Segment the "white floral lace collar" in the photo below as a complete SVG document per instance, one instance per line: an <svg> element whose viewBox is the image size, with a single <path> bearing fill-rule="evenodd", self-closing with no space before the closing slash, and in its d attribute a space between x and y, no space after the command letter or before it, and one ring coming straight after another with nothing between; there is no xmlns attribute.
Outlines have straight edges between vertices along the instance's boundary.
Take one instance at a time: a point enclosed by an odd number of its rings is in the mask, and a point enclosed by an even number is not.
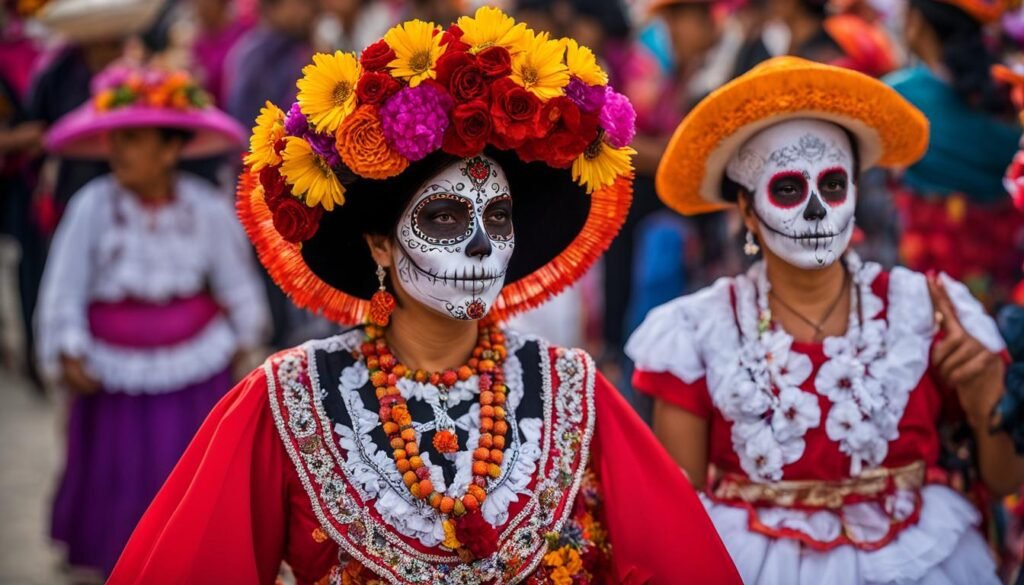
<svg viewBox="0 0 1024 585"><path fill-rule="evenodd" d="M847 333L824 340L823 348L828 359L815 375L814 388L832 403L825 422L827 436L840 444L840 450L851 457L850 475L858 476L863 468L881 465L888 452L888 443L898 437L898 425L910 396L927 367L932 332L920 326L920 311L907 308L909 315L890 305L890 312L906 316L892 325L880 316L885 306L871 288L882 268L874 263L864 263L851 251L844 258L852 277L853 297ZM724 361L724 369L709 388L714 404L732 424L732 444L744 471L755 481L770 482L782 480L784 466L800 459L804 452L806 431L820 426L821 412L817 396L800 389L812 372L811 359L793 349L793 338L781 328L771 326L767 303L768 285L763 263L756 263L745 276L735 278L735 315L739 330L737 357ZM890 303L904 304L891 294Z"/></svg>

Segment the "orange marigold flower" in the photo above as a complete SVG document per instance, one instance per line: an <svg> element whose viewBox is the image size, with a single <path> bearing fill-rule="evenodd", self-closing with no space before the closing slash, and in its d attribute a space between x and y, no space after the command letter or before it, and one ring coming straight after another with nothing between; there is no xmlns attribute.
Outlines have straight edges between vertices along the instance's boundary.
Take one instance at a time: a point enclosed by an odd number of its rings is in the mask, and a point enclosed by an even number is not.
<svg viewBox="0 0 1024 585"><path fill-rule="evenodd" d="M441 430L435 434L432 440L432 443L435 449L440 453L454 453L458 451L458 439L454 432L447 430Z"/></svg>
<svg viewBox="0 0 1024 585"><path fill-rule="evenodd" d="M336 144L338 153L343 162L356 174L366 178L381 180L393 177L405 170L409 163L407 159L390 147L385 140L380 120L375 107L370 105L363 105L358 108L342 122L336 133Z"/></svg>
<svg viewBox="0 0 1024 585"><path fill-rule="evenodd" d="M555 585L572 585L573 581L573 577L565 567L559 567L550 572L550 581Z"/></svg>

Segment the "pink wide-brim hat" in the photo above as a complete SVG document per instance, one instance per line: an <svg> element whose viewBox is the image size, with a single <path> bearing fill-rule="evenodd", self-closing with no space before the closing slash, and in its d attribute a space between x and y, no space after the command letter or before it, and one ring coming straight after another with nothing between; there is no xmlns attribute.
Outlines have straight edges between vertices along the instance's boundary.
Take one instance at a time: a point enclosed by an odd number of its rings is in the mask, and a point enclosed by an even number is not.
<svg viewBox="0 0 1024 585"><path fill-rule="evenodd" d="M232 118L215 107L193 108L180 110L131 105L100 112L94 106L91 100L60 119L50 129L45 138L45 147L51 153L65 157L83 159L106 159L111 155L107 135L114 130L130 128L173 128L192 132L195 136L183 147L181 158L200 158L242 151L245 147L246 133L242 126Z"/></svg>

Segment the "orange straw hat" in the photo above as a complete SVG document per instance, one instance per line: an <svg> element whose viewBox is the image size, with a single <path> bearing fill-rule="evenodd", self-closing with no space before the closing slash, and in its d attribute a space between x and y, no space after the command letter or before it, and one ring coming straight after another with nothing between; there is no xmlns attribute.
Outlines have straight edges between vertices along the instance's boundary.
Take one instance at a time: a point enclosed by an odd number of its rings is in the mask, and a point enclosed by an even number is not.
<svg viewBox="0 0 1024 585"><path fill-rule="evenodd" d="M895 91L880 81L852 70L817 63L794 57L778 57L765 62L713 92L698 104L677 128L660 163L656 177L658 195L668 206L686 216L726 209L732 204L722 198L721 187L726 166L739 148L760 130L789 119L808 118L832 122L848 130L857 139L862 170L875 165L891 167L908 166L925 154L928 142L928 122L924 115Z"/></svg>

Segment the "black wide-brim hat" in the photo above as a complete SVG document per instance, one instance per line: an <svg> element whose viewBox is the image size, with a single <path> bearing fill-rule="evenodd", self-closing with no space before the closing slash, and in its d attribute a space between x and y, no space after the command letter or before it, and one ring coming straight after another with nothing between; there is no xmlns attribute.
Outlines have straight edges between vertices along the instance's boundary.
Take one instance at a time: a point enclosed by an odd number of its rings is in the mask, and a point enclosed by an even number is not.
<svg viewBox="0 0 1024 585"><path fill-rule="evenodd" d="M387 180L359 179L346 186L346 203L323 216L315 236L302 243L287 242L276 229L256 174L242 173L237 204L240 219L270 275L296 305L345 325L364 322L369 310L369 299L378 287L375 264L364 236L368 233L393 233L404 209L424 181L458 158L439 153L410 165L401 175ZM615 237L627 215L632 197L632 176L621 176L613 183L590 194L571 177L569 170L553 168L539 162L524 163L514 152L489 149L483 153L498 162L508 178L513 205L513 224L516 242L502 292L486 319L497 322L540 304L568 287L586 273Z"/></svg>

